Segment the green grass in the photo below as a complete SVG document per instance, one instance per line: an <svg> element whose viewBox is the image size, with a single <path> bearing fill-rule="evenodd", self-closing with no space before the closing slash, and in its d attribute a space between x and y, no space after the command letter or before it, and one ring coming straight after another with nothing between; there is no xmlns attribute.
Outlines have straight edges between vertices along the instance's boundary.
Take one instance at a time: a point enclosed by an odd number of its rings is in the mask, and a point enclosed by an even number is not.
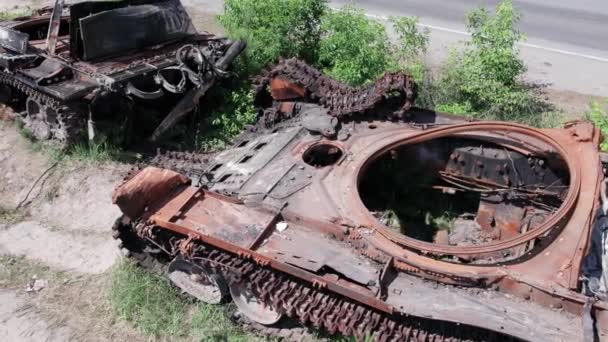
<svg viewBox="0 0 608 342"><path fill-rule="evenodd" d="M9 20L21 17L28 16L32 14L32 9L28 7L18 7L4 11L0 11L0 20Z"/></svg>
<svg viewBox="0 0 608 342"><path fill-rule="evenodd" d="M261 341L264 339L245 333L229 319L225 313L225 308L221 306L207 305L202 303L195 306L191 319L190 328L190 334L198 340L203 341L223 341L227 340L237 342L243 341L244 342L256 340Z"/></svg>
<svg viewBox="0 0 608 342"><path fill-rule="evenodd" d="M89 143L79 143L72 146L66 151L65 156L68 159L75 160L84 163L100 163L115 160L120 156L120 149L111 145L111 144L105 142L101 143L91 142Z"/></svg>
<svg viewBox="0 0 608 342"><path fill-rule="evenodd" d="M25 215L25 213L21 212L21 211L0 206L0 224L12 225L22 220Z"/></svg>
<svg viewBox="0 0 608 342"><path fill-rule="evenodd" d="M225 307L198 303L187 296L183 295L164 278L146 271L126 260L116 265L112 272L111 284L109 294L111 306L118 318L129 322L140 331L145 334L160 339L195 339L201 341L248 341L257 340L255 336L245 333L237 326L232 323L225 313Z"/></svg>
<svg viewBox="0 0 608 342"><path fill-rule="evenodd" d="M167 281L162 278L147 272L128 262L121 262L113 271L111 284L110 301L118 317L130 322L145 334L159 337L164 336L179 336L183 334L183 324L185 317L185 302L175 289L171 287Z"/></svg>
<svg viewBox="0 0 608 342"><path fill-rule="evenodd" d="M602 132L603 140L600 145L600 149L604 151L608 151L608 99L604 99L604 101L594 101L589 104L589 108L584 116L586 120L593 122L596 127Z"/></svg>

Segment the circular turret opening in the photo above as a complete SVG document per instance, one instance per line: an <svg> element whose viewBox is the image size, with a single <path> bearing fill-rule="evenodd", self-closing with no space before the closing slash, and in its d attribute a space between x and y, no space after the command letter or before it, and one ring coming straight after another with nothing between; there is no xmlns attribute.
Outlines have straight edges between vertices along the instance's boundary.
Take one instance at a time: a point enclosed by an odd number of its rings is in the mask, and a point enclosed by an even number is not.
<svg viewBox="0 0 608 342"><path fill-rule="evenodd" d="M338 162L342 157L344 153L342 149L334 145L325 143L320 143L322 144L317 144L310 147L305 151L302 157L305 163L314 167L320 168L332 165Z"/></svg>
<svg viewBox="0 0 608 342"><path fill-rule="evenodd" d="M415 144L403 144L377 156L365 166L358 178L358 189L361 200L374 217L392 231L406 237L433 244L453 246L480 246L511 239L539 227L558 210L567 194L570 180L566 163L558 154L547 152L528 152L520 148L510 148L483 140L461 137L443 137ZM534 242L490 256L493 260L520 256L534 246Z"/></svg>

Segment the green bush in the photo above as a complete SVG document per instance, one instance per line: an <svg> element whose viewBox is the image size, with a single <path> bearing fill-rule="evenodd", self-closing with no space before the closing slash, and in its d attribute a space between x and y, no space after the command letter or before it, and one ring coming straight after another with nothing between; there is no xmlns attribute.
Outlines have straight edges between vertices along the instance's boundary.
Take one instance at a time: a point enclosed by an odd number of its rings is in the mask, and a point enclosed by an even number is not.
<svg viewBox="0 0 608 342"><path fill-rule="evenodd" d="M391 50L391 46L384 26L378 22L368 19L362 10L350 6L346 6L339 10L326 13L322 20L321 27L323 34L323 38L320 43L319 56L319 66L330 76L351 85L361 85L373 81L391 68L395 68L395 61Z"/></svg>
<svg viewBox="0 0 608 342"><path fill-rule="evenodd" d="M205 151L210 150L214 150L222 148L240 133L246 125L254 123L257 117L257 112L253 103L253 95L248 84L244 83L231 89L224 89L220 88L214 89L214 98L221 99L221 102L211 107L216 109L205 115L204 126L204 133L199 138L199 149Z"/></svg>
<svg viewBox="0 0 608 342"><path fill-rule="evenodd" d="M588 120L594 123L600 130L604 139L600 145L600 149L604 151L608 151L608 100L605 100L603 103L594 101L589 105L589 110L586 112L585 117Z"/></svg>
<svg viewBox="0 0 608 342"><path fill-rule="evenodd" d="M315 61L320 37L320 20L326 9L326 0L225 0L224 5L224 14L219 17L219 21L231 38L242 39L246 40L248 44L245 54L246 72L251 73L256 73L268 64L277 62L278 58L300 57L310 62Z"/></svg>
<svg viewBox="0 0 608 342"><path fill-rule="evenodd" d="M542 99L539 88L525 84L520 80L527 69L519 56L515 44L524 37L515 27L520 18L519 13L514 9L510 0L503 0L497 7L495 15L490 15L488 11L482 8L471 12L467 18L467 26L472 38L463 51L452 50L439 78L438 105L443 106L448 105L452 106L457 105L468 110L467 115L480 118L516 121L537 126L543 121L541 114L549 108Z"/></svg>

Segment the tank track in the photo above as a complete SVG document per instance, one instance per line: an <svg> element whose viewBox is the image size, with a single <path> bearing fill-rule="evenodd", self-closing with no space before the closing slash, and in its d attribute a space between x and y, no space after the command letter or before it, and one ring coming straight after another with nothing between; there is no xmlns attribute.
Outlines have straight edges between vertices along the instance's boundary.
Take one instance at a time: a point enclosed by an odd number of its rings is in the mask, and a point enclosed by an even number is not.
<svg viewBox="0 0 608 342"><path fill-rule="evenodd" d="M153 166L174 171L186 176L192 180L193 184L197 184L204 176L204 172L215 153L177 152L179 151L163 151L157 150L157 154L147 162L138 164L138 169L142 169L148 166ZM133 169L130 173L134 172Z"/></svg>
<svg viewBox="0 0 608 342"><path fill-rule="evenodd" d="M23 82L4 72L0 71L0 83L9 87L12 91L16 91L26 96L27 98L32 99L56 111L57 113L57 123L55 124L61 132L61 134L54 134L51 139L55 140L61 147L65 148L78 141L84 133L85 127L85 120L78 112L77 103L64 103L31 87ZM22 122L24 118L20 118Z"/></svg>
<svg viewBox="0 0 608 342"><path fill-rule="evenodd" d="M187 249L181 248L177 249L177 245L186 240L165 230L139 223L136 229L124 219L118 219L113 228L113 235L119 240L123 253L135 260L135 262L149 269L159 264L158 257L170 257L165 254L152 255L141 248L146 240L172 253L181 253L186 259L207 267L222 275L229 284L247 283L248 288L263 302L267 303L286 316L299 322L303 325L321 329L332 335L338 333L347 336L353 336L360 340L372 337L374 341L449 341L453 342L476 341L512 341L512 338L498 333L460 324L397 314L389 315L305 282L256 263L246 256L236 255L199 242L193 242ZM278 337L287 333L268 328L265 333ZM164 233L173 235L163 238ZM251 324L255 328L260 324Z"/></svg>
<svg viewBox="0 0 608 342"><path fill-rule="evenodd" d="M330 115L338 117L347 117L357 114L364 114L385 105L390 101L398 101L400 108L393 113L393 118L402 118L406 112L413 106L416 96L416 86L411 76L399 72L387 73L371 85L359 87L350 87L324 75L320 71L300 60L293 58L292 59L282 60L276 65L265 71L253 80L253 86L254 98L258 104L262 101L273 78L282 78L303 88L306 92L307 101L317 102L328 109Z"/></svg>

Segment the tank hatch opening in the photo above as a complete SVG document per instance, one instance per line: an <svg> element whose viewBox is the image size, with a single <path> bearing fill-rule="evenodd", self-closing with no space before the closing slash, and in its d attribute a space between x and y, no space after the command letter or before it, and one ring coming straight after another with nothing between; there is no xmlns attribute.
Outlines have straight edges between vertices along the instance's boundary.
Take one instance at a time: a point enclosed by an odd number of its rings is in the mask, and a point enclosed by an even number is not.
<svg viewBox="0 0 608 342"><path fill-rule="evenodd" d="M381 223L393 231L417 240L438 244L454 246L478 246L509 239L537 228L560 207L568 191L569 177L565 163L558 155L533 156L485 141L466 138L446 137L411 145L401 145L381 155L367 166L359 176L359 193L365 206ZM491 263L519 257L534 247L534 240L524 245L482 258L457 259L461 262Z"/></svg>

